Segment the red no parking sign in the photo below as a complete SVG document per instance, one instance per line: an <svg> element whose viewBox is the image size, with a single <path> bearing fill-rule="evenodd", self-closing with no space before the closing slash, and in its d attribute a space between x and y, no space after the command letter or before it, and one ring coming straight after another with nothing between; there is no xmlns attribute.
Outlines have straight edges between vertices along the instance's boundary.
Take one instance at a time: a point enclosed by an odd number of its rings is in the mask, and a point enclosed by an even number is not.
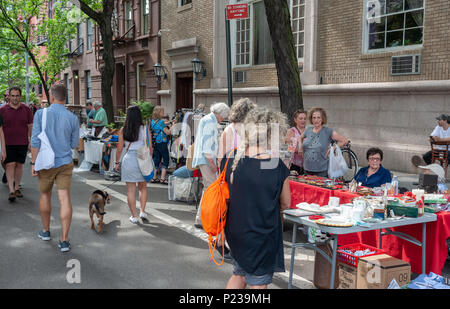
<svg viewBox="0 0 450 309"><path fill-rule="evenodd" d="M238 4L228 5L227 4L226 9L227 15L226 13L227 20L236 19L244 19L249 18L248 7L248 3L244 3L242 4Z"/></svg>

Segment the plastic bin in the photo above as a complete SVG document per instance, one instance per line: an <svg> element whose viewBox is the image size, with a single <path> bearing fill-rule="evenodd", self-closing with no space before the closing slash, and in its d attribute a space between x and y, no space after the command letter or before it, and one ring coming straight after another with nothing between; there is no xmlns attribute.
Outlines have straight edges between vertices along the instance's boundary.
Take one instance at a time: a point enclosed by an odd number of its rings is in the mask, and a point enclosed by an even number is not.
<svg viewBox="0 0 450 309"><path fill-rule="evenodd" d="M380 249L367 245L359 243L354 244L344 245L337 248L337 259L338 261L357 268L358 264L359 258L364 257L382 254L386 253L384 250ZM346 252L342 252L341 250L348 250L353 252L363 250L365 250L368 249L371 251L376 251L373 253L359 256L351 254Z"/></svg>

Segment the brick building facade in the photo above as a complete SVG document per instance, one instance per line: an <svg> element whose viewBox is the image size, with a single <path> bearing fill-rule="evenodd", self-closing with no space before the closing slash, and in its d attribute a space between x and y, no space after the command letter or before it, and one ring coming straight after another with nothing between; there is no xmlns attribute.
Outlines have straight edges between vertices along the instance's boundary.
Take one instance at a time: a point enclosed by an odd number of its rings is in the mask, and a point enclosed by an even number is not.
<svg viewBox="0 0 450 309"><path fill-rule="evenodd" d="M450 10L445 0L359 0L339 1L317 0L289 0L292 26L302 80L304 107L320 106L327 110L330 127L352 140L352 144L363 164L366 150L372 146L380 146L385 152L384 166L391 169L412 172L418 171L411 165L410 156L426 152L429 147L427 137L436 124L435 116L450 110L450 57L448 53L450 45ZM177 87L176 70L182 61L185 71L192 71L188 62L196 55L205 62L208 74L204 80L193 82L193 106L203 103L209 105L217 101L227 101L224 12L225 4L248 2L250 15L248 20L231 22L231 27L234 98L249 97L259 105L279 110L279 101L277 77L263 4L262 0L193 1L184 9L179 0L173 0L162 3L162 62L167 69L169 78L163 82L159 94L168 111L175 111L177 104ZM190 47L190 52L180 59Z"/></svg>
<svg viewBox="0 0 450 309"><path fill-rule="evenodd" d="M112 90L114 113L118 116L120 110L125 111L131 102L139 100L148 101L154 104L158 104L158 98L156 94L158 87L153 70L153 65L158 62L159 41L158 37L160 4L160 0L116 0L112 24L114 35L115 73ZM77 38L68 43L72 52L68 55L72 60L71 66L60 74L69 91L68 105L73 110L81 110L87 102L101 101L101 71L103 64L101 55L103 51L98 27L90 20L80 22Z"/></svg>

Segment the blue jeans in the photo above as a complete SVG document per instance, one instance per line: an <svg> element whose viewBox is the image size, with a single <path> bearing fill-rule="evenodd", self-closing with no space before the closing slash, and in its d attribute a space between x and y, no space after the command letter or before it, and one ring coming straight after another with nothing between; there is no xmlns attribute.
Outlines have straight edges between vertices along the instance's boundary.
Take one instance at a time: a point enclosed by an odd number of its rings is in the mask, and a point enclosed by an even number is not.
<svg viewBox="0 0 450 309"><path fill-rule="evenodd" d="M186 166L183 166L179 168L172 173L173 176L181 178L186 178L193 177L193 171L188 170Z"/></svg>
<svg viewBox="0 0 450 309"><path fill-rule="evenodd" d="M169 159L168 144L167 142L163 142L161 143L155 143L153 158L155 166L156 169L159 170L161 161L162 161L162 168L167 169L167 168L169 164Z"/></svg>

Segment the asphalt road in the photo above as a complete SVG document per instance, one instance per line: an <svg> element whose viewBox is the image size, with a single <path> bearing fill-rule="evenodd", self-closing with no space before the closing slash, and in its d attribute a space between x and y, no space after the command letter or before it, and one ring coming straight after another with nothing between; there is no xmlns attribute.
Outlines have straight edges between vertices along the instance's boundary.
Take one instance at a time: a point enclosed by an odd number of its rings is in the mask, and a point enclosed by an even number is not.
<svg viewBox="0 0 450 309"><path fill-rule="evenodd" d="M55 189L52 199L53 206L51 228L52 240L48 242L41 241L37 236L38 231L42 228L38 205L40 195L37 186L37 179L30 176L30 165L26 163L22 182L24 198L18 199L13 203L8 202L8 187L0 183L0 232L2 236L0 243L0 288L29 288L110 289L114 288L127 289L137 288L174 289L223 289L232 273L232 264L226 262L221 266L216 266L210 259L206 234L193 226L196 210L195 204L168 201L167 186L156 184L148 184L149 202L147 209L150 221L134 225L128 221L130 214L126 201L126 184L107 181L97 173L91 172L74 173L71 193L73 208L73 218L69 236L72 248L69 253L61 253L57 247L61 232L59 220L59 208ZM91 230L87 204L90 194L97 189L103 190L107 187L111 197L111 202L106 209L104 232L100 235ZM297 248L295 257L294 288L313 289L314 263L315 253L310 250ZM290 258L290 245L292 234L292 225L286 222L284 235L285 263L288 270ZM287 289L288 272L276 274L271 289ZM409 175L400 175L400 184L408 188L417 177ZM443 273L450 274L450 262L444 268ZM306 238L300 231L296 234L299 241ZM215 258L220 258L217 252Z"/></svg>
<svg viewBox="0 0 450 309"><path fill-rule="evenodd" d="M223 289L231 275L233 267L231 263L225 263L221 266L217 266L211 261L206 239L206 234L193 226L196 210L195 204L168 201L167 186L156 184L149 184L149 202L147 209L150 221L134 225L128 221L130 214L126 201L126 188L124 184L105 181L98 173L90 172L74 173L71 194L73 209L73 216L69 236L72 249L67 253L61 253L57 246L61 233L59 218L59 206L54 188L52 199L51 241L45 242L38 238L37 234L42 227L38 204L40 195L38 191L37 179L30 176L30 166L26 162L22 183L24 198L18 199L13 204L8 201L8 187L0 183L0 232L2 236L0 243L0 288L103 288L210 289ZM108 184L111 202L106 209L104 232L99 234L91 230L87 204L90 194L97 189L104 189ZM296 274L303 274L306 279L296 276L294 282L296 288L311 288L313 257L312 250L297 251ZM287 272L276 276L270 289L287 288ZM287 246L285 251L287 267L290 255L287 238Z"/></svg>

